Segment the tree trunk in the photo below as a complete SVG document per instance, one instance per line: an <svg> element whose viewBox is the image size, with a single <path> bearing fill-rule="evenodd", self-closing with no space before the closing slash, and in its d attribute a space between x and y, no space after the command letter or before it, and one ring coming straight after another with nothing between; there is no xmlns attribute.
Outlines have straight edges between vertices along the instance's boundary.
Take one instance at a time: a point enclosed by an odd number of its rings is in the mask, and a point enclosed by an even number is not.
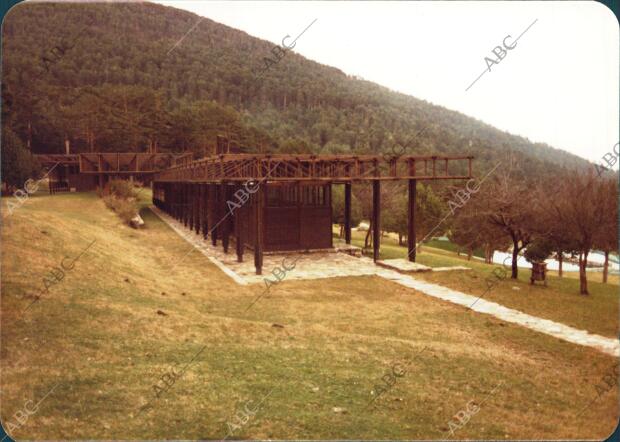
<svg viewBox="0 0 620 442"><path fill-rule="evenodd" d="M485 263L490 264L492 264L493 251L491 247L492 246L487 245L484 249L485 253Z"/></svg>
<svg viewBox="0 0 620 442"><path fill-rule="evenodd" d="M563 276L563 251L559 251L557 255L558 260L559 264L559 268L558 272L560 278L561 277Z"/></svg>
<svg viewBox="0 0 620 442"><path fill-rule="evenodd" d="M519 249L518 246L518 242L513 240L512 264L511 278L513 279L517 279L518 277L518 268L517 264L518 258Z"/></svg>
<svg viewBox="0 0 620 442"><path fill-rule="evenodd" d="M339 238L343 238L344 234L344 225L342 224L340 224L339 237Z"/></svg>
<svg viewBox="0 0 620 442"><path fill-rule="evenodd" d="M587 286L586 270L588 251L580 252L579 258L580 288L580 294L585 295L589 294Z"/></svg>
<svg viewBox="0 0 620 442"><path fill-rule="evenodd" d="M369 246L369 242L371 238L372 226L372 222L369 223L369 227L368 229L365 237L364 248L368 248Z"/></svg>
<svg viewBox="0 0 620 442"><path fill-rule="evenodd" d="M605 251L605 260L603 270L603 283L607 283L608 279L608 275L609 257L609 251Z"/></svg>
<svg viewBox="0 0 620 442"><path fill-rule="evenodd" d="M467 254L467 259L469 262L472 258L473 253L473 249L471 248L469 248Z"/></svg>
<svg viewBox="0 0 620 442"><path fill-rule="evenodd" d="M403 237L402 233L398 233L399 241L399 246L402 246L403 244Z"/></svg>

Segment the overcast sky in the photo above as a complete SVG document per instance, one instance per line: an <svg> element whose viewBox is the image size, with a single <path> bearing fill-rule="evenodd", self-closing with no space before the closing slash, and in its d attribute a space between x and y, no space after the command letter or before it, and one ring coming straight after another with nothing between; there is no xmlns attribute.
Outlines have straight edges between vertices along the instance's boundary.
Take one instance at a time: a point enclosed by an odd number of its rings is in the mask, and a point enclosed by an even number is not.
<svg viewBox="0 0 620 442"><path fill-rule="evenodd" d="M613 13L597 2L233 2L157 0L162 4L187 10L277 44L288 34L294 38L313 21L318 19L297 41L295 51L309 59L338 68L350 75L356 75L390 88L467 114L499 128L573 153L596 162L619 141L619 27ZM492 64L490 73L484 58L498 59L491 51L508 37L505 44L513 47L498 64ZM483 72L482 76L466 91L472 82ZM185 38L192 39L191 31Z"/></svg>

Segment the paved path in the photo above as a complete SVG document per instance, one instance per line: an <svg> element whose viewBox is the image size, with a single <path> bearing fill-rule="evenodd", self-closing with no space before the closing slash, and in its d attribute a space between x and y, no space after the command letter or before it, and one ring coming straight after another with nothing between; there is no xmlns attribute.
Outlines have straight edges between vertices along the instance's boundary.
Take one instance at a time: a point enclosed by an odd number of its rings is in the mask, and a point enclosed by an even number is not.
<svg viewBox="0 0 620 442"><path fill-rule="evenodd" d="M396 272L378 270L377 275L430 296L469 308L475 311L491 315L504 321L520 325L530 329L556 337L572 343L592 347L616 357L620 356L620 342L616 339L601 336L560 323L530 315L517 310L505 307L499 304L438 285L415 279L409 276L400 274Z"/></svg>
<svg viewBox="0 0 620 442"><path fill-rule="evenodd" d="M420 280L396 271L376 266L369 257L355 257L342 253L323 253L287 255L286 262L289 266L297 258L295 269L287 273L286 280L301 280L351 276L375 275L433 297L459 305L481 313L488 314L507 322L516 324L575 344L592 347L616 357L620 356L620 344L618 340L597 335L556 322L527 314L478 297ZM228 254L224 254L220 246L215 247L187 228L170 216L155 207L151 207L154 213L209 259L237 283L242 285L262 283L265 277L269 277L271 270L282 265L282 260L286 255L264 255L264 276L255 275L253 259L247 259L242 263L238 263L232 245Z"/></svg>

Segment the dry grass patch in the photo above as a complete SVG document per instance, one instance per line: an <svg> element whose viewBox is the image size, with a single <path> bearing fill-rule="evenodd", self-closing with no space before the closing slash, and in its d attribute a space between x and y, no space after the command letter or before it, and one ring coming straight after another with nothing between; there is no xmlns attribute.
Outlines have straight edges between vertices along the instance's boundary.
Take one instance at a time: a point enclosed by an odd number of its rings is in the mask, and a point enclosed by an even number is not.
<svg viewBox="0 0 620 442"><path fill-rule="evenodd" d="M42 403L39 411L13 436L35 439L214 439L226 436L226 422L249 400L258 401L272 391L255 416L234 436L239 438L306 439L445 439L448 420L471 400L479 401L504 382L454 438L511 439L605 438L618 423L617 390L609 391L578 417L579 409L595 397L595 387L615 359L589 348L577 346L437 300L376 277L341 278L307 281L283 281L246 313L245 308L263 289L262 285L240 287L196 251L184 257L191 247L147 210L142 212L147 227L139 232L126 226L92 194L72 194L38 197L15 213L11 224L2 230L2 418L5 423L28 399L37 399L58 382L60 387ZM76 264L76 268L20 321L16 315L29 300L23 298L41 276L65 254L75 253L95 238L97 243ZM376 402L376 408L366 408L376 384L394 361L411 360L411 370ZM152 387L171 365L187 363L206 346L181 378L157 400ZM138 408L152 400L152 407L138 416Z"/></svg>

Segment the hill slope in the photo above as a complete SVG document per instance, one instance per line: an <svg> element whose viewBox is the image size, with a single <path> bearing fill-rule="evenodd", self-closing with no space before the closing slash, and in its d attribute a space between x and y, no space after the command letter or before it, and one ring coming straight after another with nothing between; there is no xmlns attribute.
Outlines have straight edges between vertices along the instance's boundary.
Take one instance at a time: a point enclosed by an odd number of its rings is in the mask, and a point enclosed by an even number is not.
<svg viewBox="0 0 620 442"><path fill-rule="evenodd" d="M337 69L316 63L290 52L260 78L254 74L271 54L272 44L252 37L241 31L205 19L170 53L172 46L201 18L191 13L150 3L106 4L83 4L22 4L11 10L4 23L3 72L16 132L25 140L31 138L34 151L60 151L66 137L77 150L143 150L153 142L165 149L188 148L204 152L212 147L215 132L227 132L251 150L295 152L381 152L398 143L408 146L411 153L474 154L484 165L511 151L531 164L531 174L544 173L550 165L577 167L589 164L574 155L503 132L467 116L347 75Z"/></svg>
<svg viewBox="0 0 620 442"><path fill-rule="evenodd" d="M246 307L265 290L263 283L239 286L200 253L188 254L189 245L148 210L143 211L146 227L137 231L127 226L93 193L35 194L2 225L2 290L0 316L1 419L6 428L17 423L15 415L29 399L35 403L51 391L25 423L10 431L15 440L86 439L221 439L234 429L234 439L447 439L450 418L470 400L485 401L481 412L454 435L463 439L601 439L617 425L618 396L615 388L597 398L596 386L612 369L616 359L596 350L572 344L438 300L377 277L351 277L304 280L285 279L248 311ZM377 398L384 376L396 362L411 363L393 387ZM45 293L43 280L63 263L67 275ZM567 294L563 309L581 310L593 300ZM166 373L181 374L171 386L158 395ZM239 410L258 410L239 427ZM93 244L73 265L68 262ZM42 298L24 312L37 293ZM528 282L516 282L525 292ZM491 273L490 265L479 274Z"/></svg>

